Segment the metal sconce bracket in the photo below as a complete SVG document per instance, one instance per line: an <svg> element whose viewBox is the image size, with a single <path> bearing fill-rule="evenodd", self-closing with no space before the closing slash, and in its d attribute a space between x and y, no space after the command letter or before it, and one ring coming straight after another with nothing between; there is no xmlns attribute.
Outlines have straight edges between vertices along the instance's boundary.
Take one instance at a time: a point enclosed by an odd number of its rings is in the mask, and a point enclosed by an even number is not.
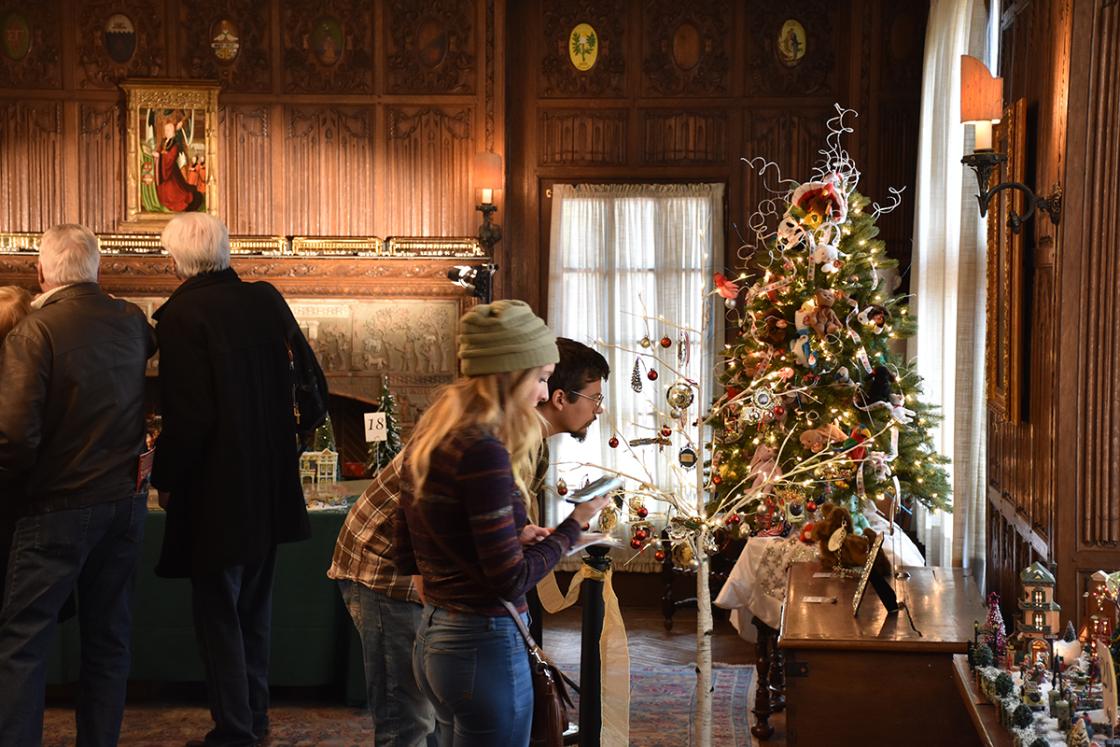
<svg viewBox="0 0 1120 747"><path fill-rule="evenodd" d="M493 257L493 246L500 241L502 236L500 225L491 221L491 215L497 211L497 206L490 203L481 203L475 208L483 214L483 221L478 230L478 238L480 243L485 249L488 256Z"/></svg>
<svg viewBox="0 0 1120 747"><path fill-rule="evenodd" d="M1004 154L992 151L981 151L964 156L961 161L975 172L979 188L978 197L980 216L985 216L992 197L998 192L1008 189L1017 189L1025 194L1027 202L1026 211L1021 216L1013 210L1009 210L1008 224L1013 233L1019 233L1023 225L1032 218L1036 210L1041 210L1047 214L1054 225L1058 225L1061 217L1062 199L1062 189L1056 184L1049 196L1038 197L1031 188L1019 182L1004 182L988 190L992 172L1002 163L1007 160Z"/></svg>

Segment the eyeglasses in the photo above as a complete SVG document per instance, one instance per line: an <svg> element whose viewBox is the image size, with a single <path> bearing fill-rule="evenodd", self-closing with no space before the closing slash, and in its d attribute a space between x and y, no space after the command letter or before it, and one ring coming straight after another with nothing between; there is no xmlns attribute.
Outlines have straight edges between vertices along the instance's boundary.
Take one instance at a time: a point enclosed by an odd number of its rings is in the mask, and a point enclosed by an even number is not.
<svg viewBox="0 0 1120 747"><path fill-rule="evenodd" d="M583 394L575 391L569 391L568 393L574 396L583 398L594 402L597 409L601 407L606 396L602 393L592 396Z"/></svg>

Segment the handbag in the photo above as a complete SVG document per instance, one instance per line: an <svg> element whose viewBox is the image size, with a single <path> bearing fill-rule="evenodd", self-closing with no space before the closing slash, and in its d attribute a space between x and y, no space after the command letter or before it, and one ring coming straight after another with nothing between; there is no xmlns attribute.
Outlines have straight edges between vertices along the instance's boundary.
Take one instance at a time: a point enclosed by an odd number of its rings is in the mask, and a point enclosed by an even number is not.
<svg viewBox="0 0 1120 747"><path fill-rule="evenodd" d="M514 605L507 600L498 598L514 621L526 645L533 689L533 716L529 747L561 747L564 743L564 733L568 726L568 709L574 707L566 686L571 686L575 692L579 692L578 686L560 670L535 641ZM431 527L423 511L418 509L418 514L429 535L446 555L450 558L470 577L485 588L489 585L473 566L464 562Z"/></svg>

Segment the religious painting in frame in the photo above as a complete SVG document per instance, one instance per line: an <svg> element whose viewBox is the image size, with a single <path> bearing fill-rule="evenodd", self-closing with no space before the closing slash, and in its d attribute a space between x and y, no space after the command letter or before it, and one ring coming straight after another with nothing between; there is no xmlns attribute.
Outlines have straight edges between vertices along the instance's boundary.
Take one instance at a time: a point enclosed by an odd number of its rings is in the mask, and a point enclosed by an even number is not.
<svg viewBox="0 0 1120 747"><path fill-rule="evenodd" d="M209 82L128 80L120 84L126 94L126 160L127 164L126 199L127 215L120 225L121 230L157 230L178 213L189 212L219 213L220 178L216 171L218 160L218 84Z"/></svg>
<svg viewBox="0 0 1120 747"><path fill-rule="evenodd" d="M987 299L986 363L987 399L989 408L1008 422L1017 423L1021 418L1023 339L1023 295L1024 233L1013 233L1007 223L1011 209L1022 216L1025 209L1023 194L1018 190L1002 190L994 196L989 206L987 229ZM993 129L994 149L1007 155L1006 161L993 171L991 186L1003 182L1025 182L1026 158L1026 101L1020 98L1005 109L1002 120Z"/></svg>

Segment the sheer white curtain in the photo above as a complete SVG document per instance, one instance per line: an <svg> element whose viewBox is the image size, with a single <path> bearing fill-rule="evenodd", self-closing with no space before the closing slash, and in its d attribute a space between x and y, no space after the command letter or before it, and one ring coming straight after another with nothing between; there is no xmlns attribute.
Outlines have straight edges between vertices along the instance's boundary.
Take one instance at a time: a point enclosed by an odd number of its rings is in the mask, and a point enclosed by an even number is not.
<svg viewBox="0 0 1120 747"><path fill-rule="evenodd" d="M972 567L982 579L985 550L986 414L984 382L986 232L977 209L975 176L959 162L974 138L960 123L960 55L969 54L985 59L988 50L989 14L985 0L932 0L925 47L911 286L919 332L910 342L909 352L925 382L925 400L941 405L944 421L935 435L937 450L953 459L950 467L954 504L953 514L917 509L917 527L929 564Z"/></svg>
<svg viewBox="0 0 1120 747"><path fill-rule="evenodd" d="M676 377L668 368L659 369L657 381L649 381L644 363L639 371L644 391L635 394L630 385L636 357L636 351L643 336L651 339L655 351L691 380L701 382L705 399L710 401L713 378L713 340L701 345L700 332L704 306L714 307L713 299L705 297L713 270L713 256L723 257L723 184L681 185L555 185L553 193L549 288L549 324L556 333L595 347L607 358L612 372L605 389L604 413L583 444L563 435L551 442L554 471L573 487L598 474L597 470L571 467L569 463L590 463L609 466L638 477L649 473L660 487L679 488L672 469L683 442L674 444L659 455L656 446L635 447L636 458L624 445L631 438L656 435L669 409L663 393ZM694 418L705 403L694 402L688 413ZM615 435L624 443L612 450L607 443ZM687 356L681 354L682 331L688 339ZM673 344L666 350L658 345L660 339L667 336ZM723 328L721 316L712 326ZM650 511L664 510L650 504Z"/></svg>

